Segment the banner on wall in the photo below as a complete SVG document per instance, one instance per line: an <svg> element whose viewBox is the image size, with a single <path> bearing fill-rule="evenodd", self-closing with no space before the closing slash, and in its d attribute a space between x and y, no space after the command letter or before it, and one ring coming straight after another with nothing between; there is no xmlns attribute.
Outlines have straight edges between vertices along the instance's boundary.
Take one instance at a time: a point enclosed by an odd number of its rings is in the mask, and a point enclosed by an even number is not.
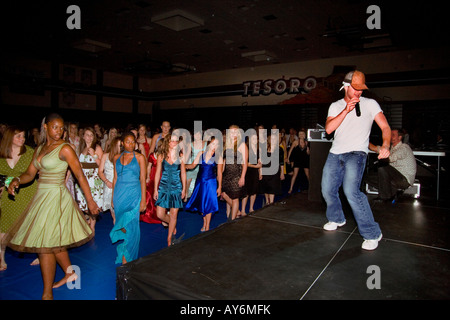
<svg viewBox="0 0 450 320"><path fill-rule="evenodd" d="M296 77L291 78L287 79L282 78L277 80L269 79L265 80L247 81L243 82L243 97L264 95L265 96L273 94L281 95L285 93L292 94L308 93L312 90L317 87L317 80L313 77L309 77L305 79L301 79Z"/></svg>

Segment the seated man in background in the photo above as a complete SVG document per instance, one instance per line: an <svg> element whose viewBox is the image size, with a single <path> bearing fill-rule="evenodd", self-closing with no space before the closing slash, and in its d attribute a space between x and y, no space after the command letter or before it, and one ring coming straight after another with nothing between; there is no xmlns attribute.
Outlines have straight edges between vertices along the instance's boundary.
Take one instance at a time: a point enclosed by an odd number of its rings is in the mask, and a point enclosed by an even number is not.
<svg viewBox="0 0 450 320"><path fill-rule="evenodd" d="M400 129L391 129L391 143L390 154L387 165L380 165L377 170L378 174L378 197L374 200L392 200L396 195L398 190L404 190L413 185L415 180L416 170L416 161L413 153L409 145L402 143L403 133ZM370 143L369 146L370 150L378 153L381 146L376 146Z"/></svg>

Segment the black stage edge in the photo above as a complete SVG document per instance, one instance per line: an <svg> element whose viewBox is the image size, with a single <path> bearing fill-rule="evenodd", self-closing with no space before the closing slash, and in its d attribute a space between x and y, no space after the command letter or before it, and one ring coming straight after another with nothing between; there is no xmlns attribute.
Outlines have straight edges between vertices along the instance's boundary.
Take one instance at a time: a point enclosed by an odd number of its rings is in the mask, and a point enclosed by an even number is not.
<svg viewBox="0 0 450 320"><path fill-rule="evenodd" d="M327 232L321 227L325 222L325 203L309 201L307 193L297 193L274 204L263 208L244 218L224 224L206 233L200 234L175 245L119 267L117 271L117 300L203 300L250 300L254 301L275 300L415 300L450 299L450 214L450 209L407 197L394 204L388 203L373 203L369 196L376 221L380 224L384 236L375 252L361 249L362 240L349 207L344 209L348 223L337 231Z"/></svg>

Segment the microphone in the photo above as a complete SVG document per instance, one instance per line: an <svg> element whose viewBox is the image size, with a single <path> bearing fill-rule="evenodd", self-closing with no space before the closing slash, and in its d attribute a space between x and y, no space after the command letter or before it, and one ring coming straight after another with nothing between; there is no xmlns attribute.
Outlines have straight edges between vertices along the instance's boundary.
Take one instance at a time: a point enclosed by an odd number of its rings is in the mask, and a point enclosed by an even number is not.
<svg viewBox="0 0 450 320"><path fill-rule="evenodd" d="M358 101L355 105L355 109L357 117L360 117L361 115L360 106Z"/></svg>

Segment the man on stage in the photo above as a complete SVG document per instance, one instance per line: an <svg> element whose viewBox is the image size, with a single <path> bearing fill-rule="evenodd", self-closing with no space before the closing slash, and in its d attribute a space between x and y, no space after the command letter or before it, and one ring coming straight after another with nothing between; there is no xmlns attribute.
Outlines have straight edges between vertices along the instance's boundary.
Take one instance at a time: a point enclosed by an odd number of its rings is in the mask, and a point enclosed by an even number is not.
<svg viewBox="0 0 450 320"><path fill-rule="evenodd" d="M344 193L351 207L357 223L359 231L364 240L362 248L366 250L375 250L382 237L380 227L375 221L366 195L359 190L366 163L369 143L369 134L374 120L381 129L383 143L377 158L382 159L389 157L389 152L391 131L388 123L378 103L372 99L361 97L363 91L368 89L365 83L365 75L361 72L356 70L348 73L345 77L341 89L345 90L344 98L332 103L329 108L325 128L328 135L335 131L333 143L323 170L321 186L323 196L327 204L326 214L328 221L323 227L327 231L334 230L344 225L346 221L339 196L339 187L343 186Z"/></svg>

